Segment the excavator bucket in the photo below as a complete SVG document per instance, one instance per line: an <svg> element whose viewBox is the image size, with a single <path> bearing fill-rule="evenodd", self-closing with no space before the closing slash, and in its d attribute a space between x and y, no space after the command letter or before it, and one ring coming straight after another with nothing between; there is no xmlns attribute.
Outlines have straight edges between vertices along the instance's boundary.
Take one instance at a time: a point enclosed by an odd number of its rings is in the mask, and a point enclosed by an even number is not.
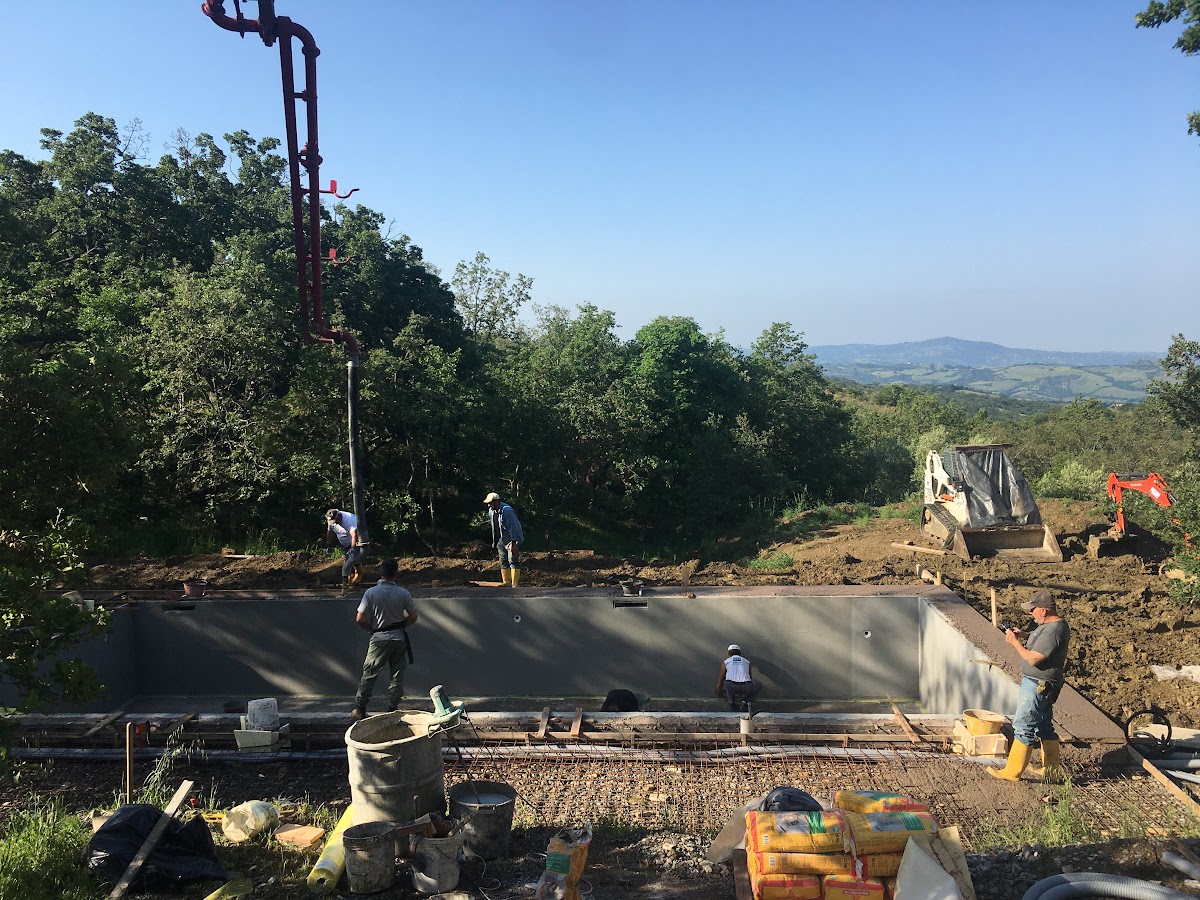
<svg viewBox="0 0 1200 900"><path fill-rule="evenodd" d="M1063 562L1062 551L1052 531L1045 525L1025 525L1020 526L995 527L983 529L961 528L956 530L949 550L964 560L969 560L974 557L997 557L1032 562Z"/></svg>

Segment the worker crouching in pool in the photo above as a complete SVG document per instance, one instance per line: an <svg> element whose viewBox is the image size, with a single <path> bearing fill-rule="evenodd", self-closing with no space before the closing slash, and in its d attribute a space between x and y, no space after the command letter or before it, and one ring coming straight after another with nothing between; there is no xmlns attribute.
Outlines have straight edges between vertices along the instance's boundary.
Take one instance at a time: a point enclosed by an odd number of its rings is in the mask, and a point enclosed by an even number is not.
<svg viewBox="0 0 1200 900"><path fill-rule="evenodd" d="M1056 599L1048 592L1037 591L1020 607L1033 617L1038 626L1027 636L1021 629L1006 629L1005 640L1021 655L1021 680L1017 709L1013 719L1014 741L1006 766L987 770L993 777L1017 782L1029 763L1033 744L1040 739L1044 768L1032 772L1035 776L1057 780L1063 777L1060 742L1053 726L1053 706L1063 686L1070 633L1069 625L1057 614Z"/></svg>
<svg viewBox="0 0 1200 900"><path fill-rule="evenodd" d="M715 692L718 697L724 695L730 710L749 709L751 703L761 690L762 684L753 678L752 665L748 659L741 655L741 648L736 644L730 644L727 649L728 656L722 663Z"/></svg>

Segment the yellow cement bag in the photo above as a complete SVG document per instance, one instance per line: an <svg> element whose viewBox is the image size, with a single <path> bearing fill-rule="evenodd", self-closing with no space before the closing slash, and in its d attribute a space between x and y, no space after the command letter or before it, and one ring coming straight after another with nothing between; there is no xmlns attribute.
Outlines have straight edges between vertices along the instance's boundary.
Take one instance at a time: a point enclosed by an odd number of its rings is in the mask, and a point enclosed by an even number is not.
<svg viewBox="0 0 1200 900"><path fill-rule="evenodd" d="M854 872L855 858L846 853L763 853L747 852L747 865L752 867L761 874L805 874L809 875L850 874Z"/></svg>
<svg viewBox="0 0 1200 900"><path fill-rule="evenodd" d="M857 856L903 852L910 835L936 831L937 823L928 812L890 812L864 813L844 812L844 816L848 833L851 853Z"/></svg>
<svg viewBox="0 0 1200 900"><path fill-rule="evenodd" d="M842 814L836 811L806 812L766 812L753 810L746 813L747 830L746 845L748 852L803 853L842 853L849 836Z"/></svg>
<svg viewBox="0 0 1200 900"><path fill-rule="evenodd" d="M585 865L592 834L590 823L581 828L565 829L556 834L549 842L546 855L546 868L536 885L534 896L535 900L581 900L577 885Z"/></svg>
<svg viewBox="0 0 1200 900"><path fill-rule="evenodd" d="M911 797L890 792L870 791L856 791L840 790L833 793L831 804L836 809L865 813L894 811L929 812L928 805Z"/></svg>
<svg viewBox="0 0 1200 900"><path fill-rule="evenodd" d="M823 880L823 895L826 900L885 900L885 885L878 879L857 880L853 876L839 875L828 875Z"/></svg>
<svg viewBox="0 0 1200 900"><path fill-rule="evenodd" d="M898 873L900 864L903 857L903 852L895 852L852 857L854 864L854 873L859 879L892 877Z"/></svg>
<svg viewBox="0 0 1200 900"><path fill-rule="evenodd" d="M750 859L755 854L747 854L747 861L752 890L755 900L819 900L822 896L822 880L820 876L785 873L759 873Z"/></svg>

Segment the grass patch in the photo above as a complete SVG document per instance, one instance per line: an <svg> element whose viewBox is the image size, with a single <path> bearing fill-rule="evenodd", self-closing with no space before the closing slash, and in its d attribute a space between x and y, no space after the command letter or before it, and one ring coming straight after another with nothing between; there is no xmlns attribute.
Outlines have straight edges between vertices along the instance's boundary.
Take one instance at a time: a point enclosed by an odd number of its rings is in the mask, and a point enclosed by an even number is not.
<svg viewBox="0 0 1200 900"><path fill-rule="evenodd" d="M107 892L80 867L79 861L90 836L90 831L79 818L68 814L60 804L31 798L27 806L13 814L0 841L0 897L28 900L86 900L106 896Z"/></svg>
<svg viewBox="0 0 1200 900"><path fill-rule="evenodd" d="M749 560L744 563L743 567L750 570L760 572L779 572L791 570L794 564L794 558L789 554L781 551L777 551Z"/></svg>
<svg viewBox="0 0 1200 900"><path fill-rule="evenodd" d="M993 825L984 828L980 845L991 847L1018 847L1035 844L1046 847L1093 843L1103 840L1105 836L1076 801L1074 790L1069 780L1061 785L1048 786L1049 800L1022 822L1013 826Z"/></svg>
<svg viewBox="0 0 1200 900"><path fill-rule="evenodd" d="M866 503L845 502L834 504L823 504L807 509L802 502L783 513L777 525L777 536L782 539L800 540L833 526L852 523L863 526L872 517L872 508Z"/></svg>

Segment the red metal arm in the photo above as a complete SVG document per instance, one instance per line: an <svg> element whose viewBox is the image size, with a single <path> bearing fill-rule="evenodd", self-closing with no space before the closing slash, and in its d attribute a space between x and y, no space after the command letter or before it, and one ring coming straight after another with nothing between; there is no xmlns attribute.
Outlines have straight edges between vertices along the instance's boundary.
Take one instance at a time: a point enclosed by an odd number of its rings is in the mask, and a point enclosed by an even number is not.
<svg viewBox="0 0 1200 900"><path fill-rule="evenodd" d="M359 344L351 332L329 328L324 317L322 298L322 265L320 223L320 157L318 139L316 59L320 52L309 30L291 20L274 14L274 0L259 0L260 19L245 19L236 0L236 18L225 15L223 0L205 0L201 11L221 28L241 34L257 33L268 47L279 39L295 250L297 262L302 329L305 341L345 344L348 355L358 356ZM303 91L295 91L292 39L300 40L304 60L305 81ZM307 139L303 147L298 146L296 101L305 103ZM302 165L308 176L308 188L301 185L300 170ZM332 182L330 192L336 193L336 182Z"/></svg>
<svg viewBox="0 0 1200 900"><path fill-rule="evenodd" d="M1126 474L1111 473L1108 480L1108 494L1117 506L1116 519L1116 526L1120 534L1125 534L1125 524L1122 499L1124 490L1134 490L1145 494L1163 508L1170 508L1174 502L1164 479L1155 472L1146 473Z"/></svg>

